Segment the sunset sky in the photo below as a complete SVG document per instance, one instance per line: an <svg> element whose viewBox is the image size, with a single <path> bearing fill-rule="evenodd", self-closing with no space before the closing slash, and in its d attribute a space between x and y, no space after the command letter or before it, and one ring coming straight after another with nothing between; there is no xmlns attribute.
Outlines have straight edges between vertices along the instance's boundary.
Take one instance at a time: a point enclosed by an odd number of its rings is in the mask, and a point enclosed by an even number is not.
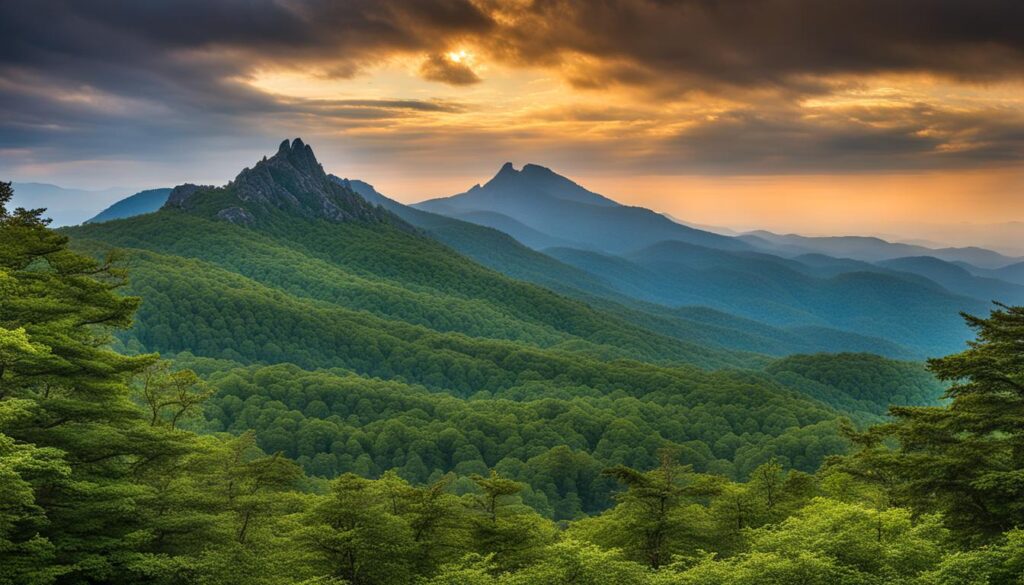
<svg viewBox="0 0 1024 585"><path fill-rule="evenodd" d="M812 233L884 233L956 243L988 228L950 225L1024 222L1024 2L989 0L506 0L190 0L139 2L108 0L6 0L0 4L0 178L83 188L172 186L184 182L224 183L287 137L299 136L313 146L328 172L369 181L384 193L406 202L455 193L488 179L504 161L543 164L623 203L643 205L698 224Z"/></svg>

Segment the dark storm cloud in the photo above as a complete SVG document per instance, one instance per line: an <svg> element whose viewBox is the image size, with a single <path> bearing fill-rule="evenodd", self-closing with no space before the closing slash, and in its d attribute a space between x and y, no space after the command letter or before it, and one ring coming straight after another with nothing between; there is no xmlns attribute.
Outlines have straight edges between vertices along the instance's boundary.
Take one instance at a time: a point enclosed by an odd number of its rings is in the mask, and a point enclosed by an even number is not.
<svg viewBox="0 0 1024 585"><path fill-rule="evenodd" d="M1024 160L1024 118L1009 119L922 107L891 114L883 126L848 116L808 119L797 112L768 113L753 111L732 112L689 129L662 143L657 157L648 163L666 167L673 163L694 170L729 173L738 166L759 174L804 172L911 170L962 168L986 164Z"/></svg>
<svg viewBox="0 0 1024 585"><path fill-rule="evenodd" d="M422 76L428 80L441 82L453 85L469 85L477 83L483 80L465 63L456 62L441 54L432 54L422 63L420 71Z"/></svg>
<svg viewBox="0 0 1024 585"><path fill-rule="evenodd" d="M1 142L39 143L61 136L73 143L95 142L98 151L113 147L114 137L135 128L150 126L165 143L190 135L182 128L194 125L197 132L211 135L234 132L247 117L269 114L325 112L335 116L345 113L341 106L282 99L256 90L242 82L257 66L312 67L327 75L353 75L365 64L396 51L438 50L449 35L486 31L492 23L467 0L424 0L411 2L361 1L184 0L143 2L108 0L8 0L0 4L0 80L0 105L6 113L0 120ZM372 104L381 117L399 110L451 111L452 106L432 102L397 100ZM350 117L367 117L371 104L348 103ZM86 93L107 101L101 109L82 99ZM153 114L163 114L165 120L147 120ZM179 120L169 124L166 116L176 116Z"/></svg>
<svg viewBox="0 0 1024 585"><path fill-rule="evenodd" d="M597 79L649 84L654 78L696 84L774 85L801 84L800 78L810 75L860 74L886 72L926 72L966 79L989 79L1021 76L1024 57L1024 3L1014 0L662 0L600 0L596 1L536 0L523 10L511 11L517 25L503 28L494 49L508 58L529 63L552 63L569 51L596 58L592 65L600 75L580 79L583 84ZM504 3L494 0L491 6L500 7Z"/></svg>
<svg viewBox="0 0 1024 585"><path fill-rule="evenodd" d="M669 99L695 90L741 103L714 121L702 122L664 143L665 154L650 155L649 163L672 169L682 165L740 169L858 169L982 164L1021 159L1024 141L1019 116L993 110L971 114L906 109L880 114L893 119L869 124L863 117L807 119L794 106L807 95L828 94L843 77L915 72L968 83L1020 79L1024 66L1024 1L1007 0L537 0L528 3L491 0L6 0L0 3L0 149L36 148L38 157L60 160L110 156L159 157L178 152L182 143L231 139L241 143L260 132L253 120L300 124L315 121L353 127L409 117L415 113L464 111L463 105L426 100L302 100L270 95L245 83L261 68L295 68L322 77L352 77L398 53L427 59L419 72L424 78L456 86L481 82L473 69L441 56L464 42L486 60L508 65L550 67L580 91L624 85L649 94L652 100ZM756 92L772 92L772 102L762 109Z"/></svg>
<svg viewBox="0 0 1024 585"><path fill-rule="evenodd" d="M968 78L988 78L1020 74L1024 44L1024 4L1015 0L659 0L536 0L526 3L489 0L189 0L134 2L123 0L7 0L0 5L0 58L10 64L57 66L69 73L91 59L108 58L114 71L123 65L168 61L175 51L232 50L236 58L209 61L206 73L242 66L237 58L259 62L298 59L321 60L346 73L358 70L358 64L386 51L441 51L455 38L470 38L511 61L554 64L572 52L594 57L613 74L635 82L671 75L741 84L782 82L786 76L889 71L926 71Z"/></svg>

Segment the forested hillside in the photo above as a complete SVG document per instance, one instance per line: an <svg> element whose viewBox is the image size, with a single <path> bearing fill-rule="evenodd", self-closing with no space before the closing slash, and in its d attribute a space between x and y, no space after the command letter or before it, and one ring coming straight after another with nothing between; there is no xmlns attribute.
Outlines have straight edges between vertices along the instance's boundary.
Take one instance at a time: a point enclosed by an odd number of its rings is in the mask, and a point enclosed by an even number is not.
<svg viewBox="0 0 1024 585"><path fill-rule="evenodd" d="M836 422L844 414L863 422L882 412L823 400L821 385L840 395L844 390L764 370L768 357L710 347L639 324L655 319L648 312L630 318L498 274L466 259L382 208L375 207L323 172L308 146L296 140L222 188L178 187L159 213L69 230L74 247L97 256L110 246L126 250L135 276L127 289L145 299L134 326L120 341L131 352L157 351L223 360L208 376L218 392L210 402L211 429L255 432L260 447L296 458L310 474L327 477L350 471L372 477L394 467L419 483L458 469L479 471L496 466L542 491L523 464L567 444L594 468L627 462L653 464L663 441L685 446L695 467L738 478L774 456L791 468L814 471L826 455L844 450ZM562 501L579 493L552 493L533 502L551 515L556 506L568 517L601 509L609 501L609 486L584 482L578 492L598 494L572 505ZM538 418L551 422L538 437L522 434L527 421ZM423 445L443 431L454 441L448 450ZM901 379L879 392L907 395ZM367 401L383 416L365 419ZM843 368L843 357L822 356ZM363 407L350 400L367 392Z"/></svg>
<svg viewBox="0 0 1024 585"><path fill-rule="evenodd" d="M1013 304L1024 300L1024 288L997 278L978 278L954 265L953 261L975 262L977 266L1003 267L1015 259L982 248L928 248L864 237L807 237L759 232L733 237L690 227L644 208L627 206L590 191L545 167L529 164L517 171L508 163L490 181L459 194L414 204L415 209L502 230L522 243L580 271L601 284L600 298L610 298L604 291L642 303L672 308L702 306L788 332L813 335L819 349L862 351L917 359L960 349L970 334L957 317L958 312L982 313L993 300ZM357 184L357 190L415 222L426 221L365 187ZM748 348L751 340L727 336L739 348Z"/></svg>
<svg viewBox="0 0 1024 585"><path fill-rule="evenodd" d="M511 277L537 284L602 309L643 328L707 347L720 347L773 355L823 351L833 352L864 351L902 359L916 357L917 352L878 337L867 336L823 326L782 328L703 307L671 307L642 300L644 284L639 282L627 287L621 287L622 281L615 272L586 271L529 248L505 233L492 228L403 205L383 195L364 181L334 178L372 203L380 205L467 257Z"/></svg>
<svg viewBox="0 0 1024 585"><path fill-rule="evenodd" d="M1024 573L1024 541L1019 492L1021 433L1024 309L1000 307L987 318L968 317L978 339L968 351L929 362L930 371L949 384L946 406L923 406L937 389L918 367L862 355L794 357L771 364L762 372L701 370L591 359L622 371L619 390L552 381L469 395L364 377L341 369L313 371L286 364L241 366L221 358L181 354L175 365L150 354L125 355L109 349L110 335L129 326L141 301L119 291L141 261L116 255L96 259L70 251L66 236L48 229L37 211L8 210L9 184L0 184L0 541L0 583L41 585L90 583L440 585L611 584L1004 584L1019 583ZM875 408L898 390L907 403L881 425L840 430L853 452L817 463L793 459L784 443L809 433L817 449L831 450L816 429L834 427L844 398ZM766 435L734 452L735 460L713 459L744 439L710 447L695 435L729 437L729 424ZM830 392L813 398L782 386L777 376L791 376ZM779 456L764 458L750 450L776 442ZM387 217L367 215L373 223L389 224Z"/></svg>

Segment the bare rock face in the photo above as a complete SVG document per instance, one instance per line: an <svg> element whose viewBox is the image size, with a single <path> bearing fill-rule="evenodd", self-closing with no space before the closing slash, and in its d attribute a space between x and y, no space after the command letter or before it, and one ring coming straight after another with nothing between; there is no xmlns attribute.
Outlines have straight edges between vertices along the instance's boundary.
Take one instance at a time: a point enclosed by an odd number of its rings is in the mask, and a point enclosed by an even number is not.
<svg viewBox="0 0 1024 585"><path fill-rule="evenodd" d="M286 140L281 143L276 154L269 158L265 157L251 168L246 168L228 185L219 188L189 184L181 185L172 190L164 207L195 211L211 207L197 205L201 201L217 201L215 218L244 226L257 226L272 215L283 212L291 216L312 220L324 220L333 222L356 221L371 223L389 223L401 229L409 230L413 228L389 212L368 202L354 192L350 186L334 181L327 175L311 149L299 137L292 141Z"/></svg>
<svg viewBox="0 0 1024 585"><path fill-rule="evenodd" d="M255 218L247 211L243 208L239 207L231 207L220 210L216 215L217 218L238 225L243 225L247 226L251 225L255 222Z"/></svg>
<svg viewBox="0 0 1024 585"><path fill-rule="evenodd" d="M283 141L275 155L256 164L253 168L243 170L228 187L233 189L238 198L250 206L269 206L308 218L316 218L334 221L362 220L367 221L381 221L381 215L376 209L346 187L330 180L315 156L312 149L297 137L291 144L288 140Z"/></svg>
<svg viewBox="0 0 1024 585"><path fill-rule="evenodd" d="M165 204L165 207L174 207L183 209L189 207L189 200L198 192L204 190L214 188L210 186L204 186L187 183L175 187L171 192Z"/></svg>

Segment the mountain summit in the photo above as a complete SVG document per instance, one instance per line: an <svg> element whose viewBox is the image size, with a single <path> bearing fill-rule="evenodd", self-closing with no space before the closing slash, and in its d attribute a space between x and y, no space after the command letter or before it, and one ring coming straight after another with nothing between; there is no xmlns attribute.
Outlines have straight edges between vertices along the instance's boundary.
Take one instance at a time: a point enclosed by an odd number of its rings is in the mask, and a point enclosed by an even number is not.
<svg viewBox="0 0 1024 585"><path fill-rule="evenodd" d="M350 221L404 223L388 212L367 202L349 188L330 179L316 158L311 147L296 137L293 141L283 140L275 155L269 158L265 157L253 167L242 170L232 182L221 188L187 184L176 187L169 196L165 207L212 213L217 218L237 224L250 225L258 222L260 217L280 212L309 219L319 219L335 222Z"/></svg>
<svg viewBox="0 0 1024 585"><path fill-rule="evenodd" d="M619 253L640 249L663 240L676 240L707 247L731 250L750 250L751 246L741 240L681 225L645 208L627 206L585 188L548 168L534 164L527 164L519 171L510 163L505 163L492 179L465 192L448 197L428 200L413 206L420 209L495 228L510 234L524 244L537 249L565 246Z"/></svg>
<svg viewBox="0 0 1024 585"><path fill-rule="evenodd" d="M546 167L530 163L523 166L521 170L516 170L512 162L505 162L492 179L482 186L476 185L465 193L447 198L448 201L456 198L473 194L497 198L524 198L555 199L608 207L614 207L620 205L614 201L584 188L571 180Z"/></svg>

